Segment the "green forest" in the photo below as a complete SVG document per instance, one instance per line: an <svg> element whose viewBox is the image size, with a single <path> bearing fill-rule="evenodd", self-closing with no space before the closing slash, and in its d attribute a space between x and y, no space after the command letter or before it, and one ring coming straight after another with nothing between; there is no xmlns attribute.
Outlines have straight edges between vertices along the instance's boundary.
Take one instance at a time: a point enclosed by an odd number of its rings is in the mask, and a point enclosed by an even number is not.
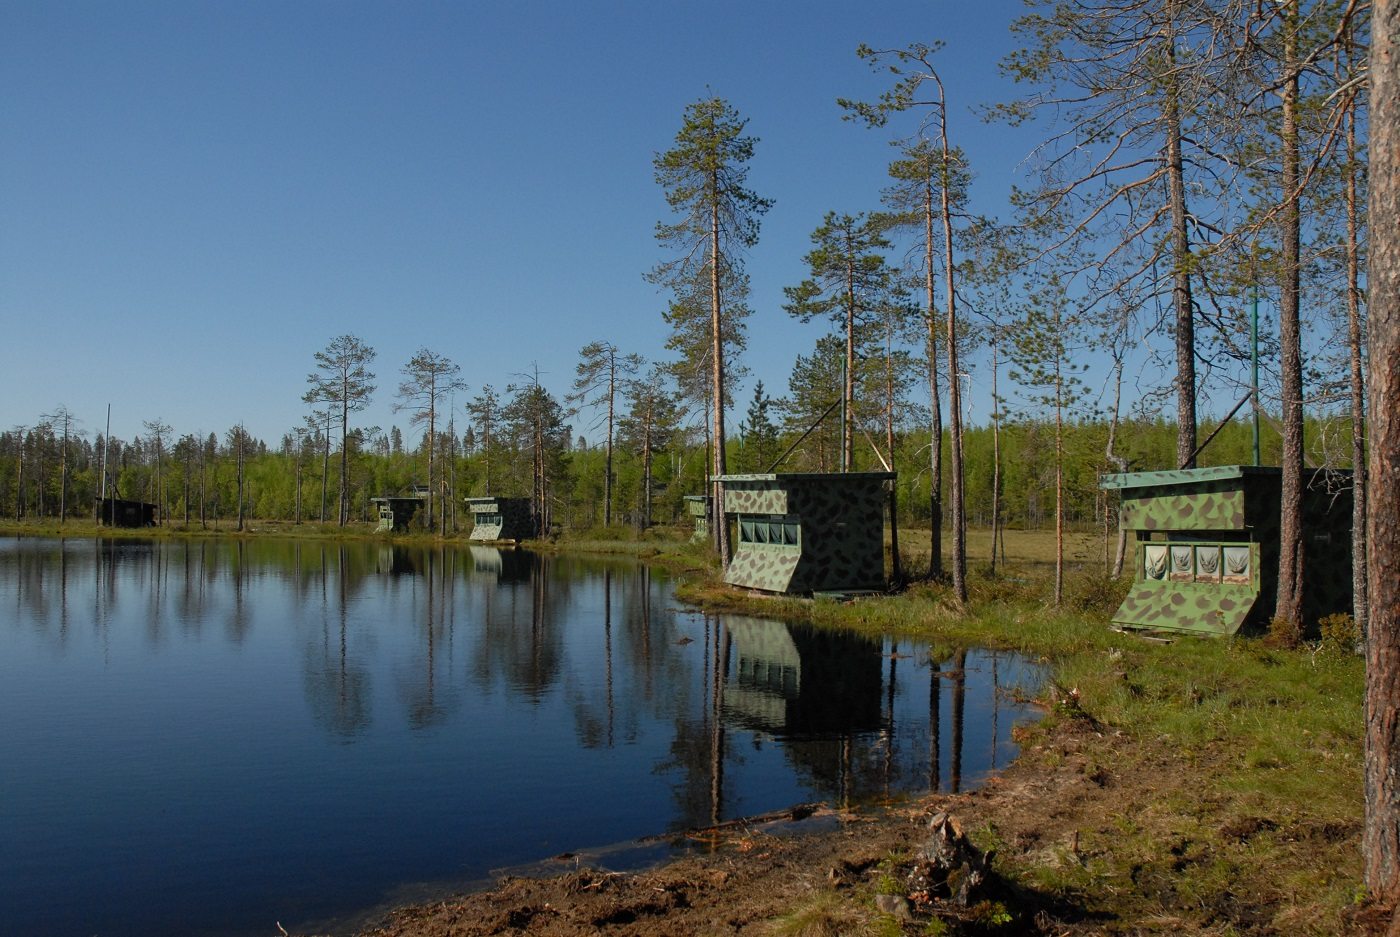
<svg viewBox="0 0 1400 937"><path fill-rule="evenodd" d="M615 334L580 347L573 381L546 386L536 368L504 388L466 386L461 365L469 350L422 347L407 363L380 362L370 341L348 332L310 350L306 390L280 439L253 439L243 427L171 427L153 410L137 439L104 438L99 415L58 407L0 434L0 512L17 519L93 517L102 494L156 504L161 525L244 527L249 519L344 525L368 522L374 498L417 490L427 498L418 523L444 536L463 529L462 498L489 494L530 496L543 533L643 530L680 521L682 502L730 472L895 470L901 522L947 533L954 600L967 601L967 528L974 524L1111 530L1115 507L1096 485L1100 473L1253 462L1282 467L1279 616L1298 618L1306 468L1364 464L1368 127L1363 66L1370 43L1368 4L1338 2L1248 5L1188 3L1034 5L1011 26L1017 49L999 64L1016 95L1001 101L949 101L936 42L854 50L884 88L866 100L838 98L832 108L858 133L878 133L892 146L878 203L838 211L814 205L810 248L778 309L752 309L745 263L774 201L750 185L750 169L762 159L760 129L726 99L710 93L684 107L671 146L651 157L658 199L654 267L631 271L657 287L669 336L664 353L648 359ZM954 106L1024 130L1032 146L1024 180L1008 190L1003 218L974 211L975 139L958 139L947 117ZM809 350L750 347L747 325L757 316L787 316L826 327ZM787 388L748 387L748 362L790 365ZM389 401L403 423L376 427L356 418L374 401ZM711 529L720 560L730 557L727 524ZM974 373L989 399L965 400ZM1366 499L1356 498L1356 537L1365 526Z"/></svg>
<svg viewBox="0 0 1400 937"><path fill-rule="evenodd" d="M0 434L0 511L7 518L96 518L105 448L109 496L157 504L162 525L228 528L243 518L301 523L336 523L341 472L339 440L327 452L325 432L302 431L271 442L249 437L237 426L221 434L175 436L167 429L129 441L71 430L65 442L61 425L42 421L34 427ZM647 483L643 455L625 419L614 456L613 527L633 530L688 523L681 498L704 491L706 445L691 428L655 427L650 479L651 515L646 514ZM530 496L532 471L531 424L509 406L489 436L468 424L464 432L438 433L433 479L447 492L447 532L466 532L471 518L460 509L461 498L480 495ZM1000 426L1001 517L1009 527L1040 528L1054 525L1053 424L1022 420ZM345 466L350 523L378 521L370 498L403 493L428 481L427 442L405 447L401 430L351 430ZM550 513L562 530L583 535L604 528L604 447L585 445L562 425L548 454ZM1100 473L1119 470L1104 458L1109 424L1086 419L1065 429L1067 520L1077 528L1098 528L1106 510L1116 520L1116 499L1106 502L1096 483ZM926 429L898 433L895 455L901 525L930 526L930 437ZM974 526L991 526L995 470L992 427L974 425L964 431L968 520ZM1119 426L1119 452L1131 471L1170 468L1177 434L1173 423L1127 420ZM728 464L735 473L762 472L805 430L748 424L728 444ZM1238 419L1231 421L1201 455L1200 465L1250 463L1251 425ZM819 428L782 463L782 471L819 471L836 464L838 441L833 430ZM1342 420L1309 422L1309 437L1321 460L1327 440L1350 431ZM883 470L872 446L857 449L855 470ZM1262 448L1265 464L1278 463L1279 437L1266 429ZM945 431L941 443L946 460L949 440Z"/></svg>

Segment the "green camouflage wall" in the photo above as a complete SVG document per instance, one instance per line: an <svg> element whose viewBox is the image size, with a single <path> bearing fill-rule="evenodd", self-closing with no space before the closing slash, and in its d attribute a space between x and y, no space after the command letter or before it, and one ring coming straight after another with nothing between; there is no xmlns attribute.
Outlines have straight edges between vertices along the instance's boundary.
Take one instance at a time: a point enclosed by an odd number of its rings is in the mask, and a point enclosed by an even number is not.
<svg viewBox="0 0 1400 937"><path fill-rule="evenodd" d="M822 591L882 589L886 586L883 543L884 519L887 504L886 483L896 477L891 473L795 474L724 477L724 504L726 517L738 517L735 553L723 577L730 584L767 591L801 594ZM745 518L749 518L754 531L766 526L770 542L756 542L746 538Z"/></svg>
<svg viewBox="0 0 1400 937"><path fill-rule="evenodd" d="M381 533L406 530L423 503L421 498L390 497L371 499L377 505L379 512L379 522L375 530L376 533Z"/></svg>
<svg viewBox="0 0 1400 937"><path fill-rule="evenodd" d="M694 520L694 531L690 539L692 543L702 542L708 539L709 531L708 511L710 498L704 495L692 495L684 497L685 507Z"/></svg>
<svg viewBox="0 0 1400 937"><path fill-rule="evenodd" d="M475 541L520 540L529 539L537 534L529 498L504 498L482 497L465 499L467 507L473 514L474 525L468 539ZM486 515L500 515L499 521L493 522L476 520Z"/></svg>
<svg viewBox="0 0 1400 937"><path fill-rule="evenodd" d="M1122 491L1121 524L1137 533L1135 584L1113 619L1116 624L1154 629L1230 634L1246 627L1263 628L1273 615L1276 602L1281 474L1277 467L1221 466L1205 469L1103 476L1101 487ZM1304 612L1305 626L1311 629L1322 615L1350 609L1350 473L1318 471L1308 476L1304 510L1306 572ZM1238 564L1247 568L1244 575L1231 568Z"/></svg>

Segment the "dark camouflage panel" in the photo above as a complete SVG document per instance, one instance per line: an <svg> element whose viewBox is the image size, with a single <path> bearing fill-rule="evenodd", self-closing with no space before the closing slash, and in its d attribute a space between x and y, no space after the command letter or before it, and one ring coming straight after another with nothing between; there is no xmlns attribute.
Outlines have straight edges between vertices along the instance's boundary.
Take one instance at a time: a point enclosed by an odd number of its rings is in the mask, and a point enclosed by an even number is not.
<svg viewBox="0 0 1400 937"><path fill-rule="evenodd" d="M722 476L726 520L734 518L737 535L735 552L723 576L728 584L766 591L801 594L822 591L880 590L886 587L883 537L888 485L897 477L892 473L793 473L792 474Z"/></svg>
<svg viewBox="0 0 1400 937"><path fill-rule="evenodd" d="M1231 635L1246 627L1263 629L1275 612L1279 547L1281 472L1276 467L1223 466L1204 469L1107 475L1100 487L1122 491L1121 524L1137 534L1135 586L1113 617L1113 622L1127 627ZM1304 625L1311 629L1325 614L1350 611L1350 565L1351 473L1319 470L1308 476L1304 507L1305 556Z"/></svg>
<svg viewBox="0 0 1400 937"><path fill-rule="evenodd" d="M473 527L468 539L475 541L517 541L534 537L537 532L531 504L529 498L478 497L464 499L468 509L473 515Z"/></svg>
<svg viewBox="0 0 1400 937"><path fill-rule="evenodd" d="M694 519L694 531L690 539L691 543L705 542L709 536L709 522L708 518L710 498L704 495L690 495L684 497L685 506L687 511Z"/></svg>
<svg viewBox="0 0 1400 937"><path fill-rule="evenodd" d="M416 496L410 497L378 497L370 500L378 506L379 521L375 533L386 533L407 530L411 521L423 504L423 498Z"/></svg>

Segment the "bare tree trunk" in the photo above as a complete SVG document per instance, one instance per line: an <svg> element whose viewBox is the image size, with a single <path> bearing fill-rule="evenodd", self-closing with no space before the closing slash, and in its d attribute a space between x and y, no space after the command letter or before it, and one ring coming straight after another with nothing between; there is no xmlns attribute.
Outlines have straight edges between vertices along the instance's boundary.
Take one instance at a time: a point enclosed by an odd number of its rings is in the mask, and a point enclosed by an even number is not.
<svg viewBox="0 0 1400 937"><path fill-rule="evenodd" d="M328 496L328 474L330 446L331 411L329 405L327 405L323 453L323 472L321 489L320 524L325 525L327 518Z"/></svg>
<svg viewBox="0 0 1400 937"><path fill-rule="evenodd" d="M1054 606L1061 607L1063 596L1064 562L1064 488L1063 465L1064 458L1063 445L1063 402L1061 390L1060 371L1061 364L1057 359L1056 366L1055 428L1055 530L1056 534L1054 592Z"/></svg>
<svg viewBox="0 0 1400 937"><path fill-rule="evenodd" d="M726 474L724 410L724 370L722 304L721 300L719 204L712 200L710 218L711 331L713 430L713 470L717 478ZM714 522L714 541L722 564L727 566L731 556L730 538L724 512L722 483L716 480L711 488ZM719 192L718 180L712 175L713 190Z"/></svg>
<svg viewBox="0 0 1400 937"><path fill-rule="evenodd" d="M1000 402L998 392L998 353L1000 336L994 333L992 345L992 427L993 461L991 537L990 573L994 578L996 574L998 541L1000 536L1002 504L1001 506L1002 486L1000 440Z"/></svg>
<svg viewBox="0 0 1400 937"><path fill-rule="evenodd" d="M939 329L931 312L928 321L928 411L930 415L928 422L928 578L936 580L944 575L944 417L938 397L938 342L933 338Z"/></svg>
<svg viewBox="0 0 1400 937"><path fill-rule="evenodd" d="M60 461L60 491L59 514L59 526L63 526L66 516L66 500L68 485L68 471L67 467L68 441L67 425L65 421L61 444Z"/></svg>
<svg viewBox="0 0 1400 937"><path fill-rule="evenodd" d="M1297 0L1289 0L1284 11L1284 65L1286 81L1282 98L1282 206L1280 308L1280 340L1283 425L1280 548L1276 616L1287 622L1292 634L1300 637L1303 631L1302 608L1304 545L1302 525L1303 484L1303 403L1300 322L1300 267L1299 150L1297 117L1299 82L1296 68L1298 16Z"/></svg>
<svg viewBox="0 0 1400 937"><path fill-rule="evenodd" d="M244 483L244 433L241 423L237 429L236 448L237 490L237 524L236 529L241 532L244 528L245 512Z"/></svg>
<svg viewBox="0 0 1400 937"><path fill-rule="evenodd" d="M645 418L643 441L643 457L644 499L642 530L651 527L653 512L652 498L653 470L653 452L652 435L654 414L652 401L648 400Z"/></svg>
<svg viewBox="0 0 1400 937"><path fill-rule="evenodd" d="M843 435L840 472L845 473L850 472L854 467L854 431L855 344L854 340L855 312L856 303L854 285L854 271L849 260L847 264L846 301L846 339L843 396L844 403L842 418Z"/></svg>
<svg viewBox="0 0 1400 937"><path fill-rule="evenodd" d="M950 486L953 544L953 597L961 605L966 603L968 596L966 577L966 526L961 401L960 391L953 238L949 187L951 183L950 151L948 146L946 108L941 81L935 77L939 90L939 109L942 183L941 187L941 217L943 226L946 294L946 333L945 337L948 368L951 482Z"/></svg>
<svg viewBox="0 0 1400 937"><path fill-rule="evenodd" d="M1167 169L1172 233L1174 333L1176 356L1177 422L1177 467L1194 468L1197 431L1194 329L1194 313L1190 279L1190 252L1188 234L1178 77L1176 73L1175 25L1172 19L1174 4L1169 2L1167 8L1168 21L1164 28L1164 40L1167 65L1167 89L1164 111L1167 140Z"/></svg>
<svg viewBox="0 0 1400 937"><path fill-rule="evenodd" d="M1345 190L1347 221L1346 245L1348 329L1350 376L1353 484L1352 563L1353 598L1353 618L1364 635L1367 624L1368 610L1366 526L1367 522L1365 408L1360 306L1363 296L1360 288L1357 173L1356 103L1354 99L1348 102L1346 118L1346 167ZM1348 65L1352 64L1351 43L1348 37L1347 48Z"/></svg>
<svg viewBox="0 0 1400 937"><path fill-rule="evenodd" d="M1373 0L1370 63L1370 222L1372 233L1369 260L1369 456L1367 473L1370 613L1367 633L1366 748L1365 760L1366 818L1363 846L1366 884L1374 900L1393 906L1400 902L1400 0Z"/></svg>
<svg viewBox="0 0 1400 937"><path fill-rule="evenodd" d="M1123 371L1123 359L1120 352L1115 351L1115 370L1114 399L1105 452L1106 460L1120 472L1127 471L1127 461L1116 453L1116 440L1120 422L1121 394ZM1109 570L1114 579L1122 575L1126 552L1127 532L1119 522L1113 560ZM1106 522L1111 519L1112 502L1107 491L1104 492Z"/></svg>
<svg viewBox="0 0 1400 937"><path fill-rule="evenodd" d="M615 397L616 355L614 351L610 357L609 370L607 429L606 436L604 494L605 498L604 527L610 527L612 523L613 475L613 444Z"/></svg>
<svg viewBox="0 0 1400 937"><path fill-rule="evenodd" d="M348 502L349 498L348 481L348 413L349 393L343 390L341 397L342 408L341 419L342 442L340 458L338 526L344 527L348 520Z"/></svg>
<svg viewBox="0 0 1400 937"><path fill-rule="evenodd" d="M23 499L24 489L23 484L24 450L25 442L23 429L19 429L18 434L18 462L16 492L15 519L17 523L23 517Z"/></svg>
<svg viewBox="0 0 1400 937"><path fill-rule="evenodd" d="M434 469L435 465L434 454L436 446L435 420L436 400L435 375L429 375L428 406L427 461L428 465L426 483L427 492L425 526L426 530L431 534L434 524L433 504L435 481Z"/></svg>

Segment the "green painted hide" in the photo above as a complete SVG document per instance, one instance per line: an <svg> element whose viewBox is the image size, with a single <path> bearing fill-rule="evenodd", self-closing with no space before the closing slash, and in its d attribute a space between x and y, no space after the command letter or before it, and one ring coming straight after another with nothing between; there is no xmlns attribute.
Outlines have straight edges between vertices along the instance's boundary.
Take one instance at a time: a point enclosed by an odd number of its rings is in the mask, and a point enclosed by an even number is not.
<svg viewBox="0 0 1400 937"><path fill-rule="evenodd" d="M1123 529L1137 534L1129 559L1135 568L1133 588L1112 619L1115 623L1132 628L1228 635L1249 627L1264 628L1275 610L1279 548L1281 473L1279 468L1236 465L1177 471L1112 474L1101 477L1100 487L1121 491L1120 517ZM1350 557L1351 473L1319 470L1305 477L1304 527L1305 581L1304 625L1311 627L1326 614L1350 611Z"/></svg>
<svg viewBox="0 0 1400 937"><path fill-rule="evenodd" d="M694 531L689 542L696 543L707 541L709 534L709 522L708 518L710 497L703 495L691 495L683 497L687 512L694 518Z"/></svg>
<svg viewBox="0 0 1400 937"><path fill-rule="evenodd" d="M722 476L725 518L735 521L734 553L723 577L728 584L772 592L802 594L814 592L880 590L886 587L883 539L884 516L888 501L887 486L897 477L892 473L800 473Z"/></svg>
<svg viewBox="0 0 1400 937"><path fill-rule="evenodd" d="M468 539L475 541L518 541L537 536L534 517L529 498L484 497L464 498L467 507L473 515L473 527Z"/></svg>
<svg viewBox="0 0 1400 937"><path fill-rule="evenodd" d="M410 497L383 497L370 499L378 506L379 522L375 530L376 533L387 533L407 530L412 520L423 505L423 499L416 496Z"/></svg>

